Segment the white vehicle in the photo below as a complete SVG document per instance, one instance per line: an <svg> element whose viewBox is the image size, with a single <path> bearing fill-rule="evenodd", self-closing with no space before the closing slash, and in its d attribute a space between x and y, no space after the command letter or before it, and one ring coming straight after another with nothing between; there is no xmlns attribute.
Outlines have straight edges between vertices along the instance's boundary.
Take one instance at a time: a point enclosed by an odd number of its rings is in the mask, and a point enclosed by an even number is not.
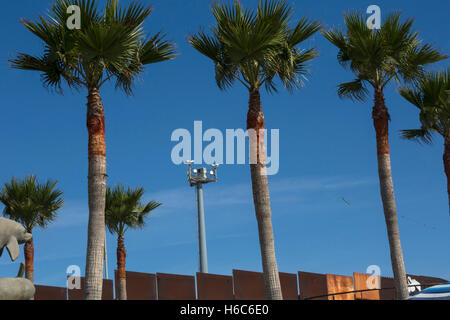
<svg viewBox="0 0 450 320"><path fill-rule="evenodd" d="M450 300L450 282L449 282L433 286L420 291L412 296L406 299L409 300Z"/></svg>

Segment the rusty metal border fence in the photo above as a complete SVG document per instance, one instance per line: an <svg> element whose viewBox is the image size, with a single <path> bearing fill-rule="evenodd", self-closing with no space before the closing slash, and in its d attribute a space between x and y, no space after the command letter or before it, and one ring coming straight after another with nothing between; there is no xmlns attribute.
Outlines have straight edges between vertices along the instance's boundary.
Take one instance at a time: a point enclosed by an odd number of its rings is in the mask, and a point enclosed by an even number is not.
<svg viewBox="0 0 450 320"><path fill-rule="evenodd" d="M126 271L130 278L130 286L126 289L137 291L129 295L133 299L151 299L156 300L179 299L208 300L227 299L231 300L254 299L262 299L266 298L262 272L257 272L241 270L233 270L231 275L221 275L197 273L193 276L159 273L151 274ZM353 276L347 276L313 273L300 271L295 274L280 272L284 300L395 300L395 289L392 278L380 277L380 288L368 289L364 280L365 276L371 275L354 273ZM75 300L82 299L83 292L84 278L81 277L81 288L70 290L64 287L51 287L43 285L36 285L35 300ZM409 284L408 287L418 287L422 289L447 282L447 280L434 277L407 275L419 280L420 284ZM108 300L113 299L114 286L117 286L117 281L109 280L104 280L104 288L103 299ZM151 288L145 288L144 282L148 282ZM377 291L378 295L364 294ZM352 285L350 285L349 277L353 279ZM355 290L344 290L351 287ZM345 289L339 292L334 292L340 289ZM333 280L327 282L327 278Z"/></svg>

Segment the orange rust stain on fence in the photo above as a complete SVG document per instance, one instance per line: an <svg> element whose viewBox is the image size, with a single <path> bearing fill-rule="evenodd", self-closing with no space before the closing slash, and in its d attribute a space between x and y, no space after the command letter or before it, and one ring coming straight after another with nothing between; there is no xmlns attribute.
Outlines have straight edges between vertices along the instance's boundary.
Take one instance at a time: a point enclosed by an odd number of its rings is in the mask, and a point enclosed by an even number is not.
<svg viewBox="0 0 450 320"><path fill-rule="evenodd" d="M353 277L349 276L343 276L339 275L327 274L326 277L328 294L332 294L336 293L354 291ZM333 295L328 297L329 300L355 300L355 293L350 293L346 294Z"/></svg>
<svg viewBox="0 0 450 320"><path fill-rule="evenodd" d="M378 289L380 288L381 284L381 278L378 276L366 274L358 273L353 273L354 282L355 290ZM374 290L376 291L356 292L356 299L367 300L380 300L380 290ZM373 278L369 279L371 277L378 277L378 280ZM369 280L372 285L367 285ZM370 281L373 279L375 282Z"/></svg>

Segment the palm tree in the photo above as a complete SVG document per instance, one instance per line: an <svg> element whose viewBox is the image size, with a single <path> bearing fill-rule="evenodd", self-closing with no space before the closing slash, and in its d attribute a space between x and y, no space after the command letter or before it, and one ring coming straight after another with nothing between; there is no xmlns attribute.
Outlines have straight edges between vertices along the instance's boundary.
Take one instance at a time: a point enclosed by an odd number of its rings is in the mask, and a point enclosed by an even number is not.
<svg viewBox="0 0 450 320"><path fill-rule="evenodd" d="M88 157L89 161L88 177L89 215L85 281L85 299L101 299L105 225L104 213L106 186L106 154L104 110L99 89L110 80L114 78L116 88L121 89L127 94L132 94L133 81L144 71L144 65L172 59L175 55L173 44L164 40L160 33L146 39L143 29L143 23L152 11L151 7L133 3L126 8L118 6L118 0L108 0L104 12L99 14L95 0L56 0L49 11L49 17L40 17L37 21L23 20L25 27L44 42L44 51L39 57L21 53L12 61L12 67L19 69L38 71L42 73L41 79L44 85L55 89L60 92L63 81L71 88L85 87L88 93L87 102ZM71 4L80 7L81 28L70 30L66 26L69 16L67 9Z"/></svg>
<svg viewBox="0 0 450 320"><path fill-rule="evenodd" d="M214 62L217 85L222 91L232 86L236 79L249 90L249 103L247 117L247 127L250 139L251 159L250 164L254 204L258 227L262 261L266 291L268 299L282 299L282 295L275 253L268 182L266 172L266 157L264 147L264 118L260 98L260 90L263 86L269 92L276 92L276 77L290 91L303 86L305 77L308 73L304 63L317 56L316 49L302 50L297 47L300 43L318 31L320 27L318 22L302 18L292 29L289 25L292 15L292 10L285 1L277 0L258 1L257 10L243 9L238 0L232 5L213 3L212 12L218 24L211 28L212 35L208 35L203 32L191 36L187 39L194 48Z"/></svg>
<svg viewBox="0 0 450 320"><path fill-rule="evenodd" d="M402 130L402 137L408 139L431 144L432 140L432 133L434 132L442 136L444 140L444 150L443 157L444 167L447 178L447 190L449 202L449 210L450 208L450 69L437 72L428 72L422 77L418 81L414 88L402 87L399 91L404 98L420 110L421 129Z"/></svg>
<svg viewBox="0 0 450 320"><path fill-rule="evenodd" d="M28 233L32 233L33 229L37 227L46 228L48 224L56 219L58 210L63 206L62 191L55 189L57 182L48 181L44 184L39 183L33 174L23 179L18 179L12 178L10 183L5 183L0 195L0 200L4 205L3 215L23 225ZM34 258L34 249L33 238L25 242L24 251L26 278L33 282L34 280L34 268L33 264Z"/></svg>
<svg viewBox="0 0 450 320"><path fill-rule="evenodd" d="M119 279L118 292L118 300L127 300L126 281L126 252L124 244L124 234L129 229L143 228L145 224L145 219L151 211L159 207L161 203L151 201L144 205L140 202L144 192L143 188L132 189L128 187L127 191L122 185L118 185L113 189L108 187L106 191L106 198L105 221L110 233L116 234L118 238L117 253L117 263Z"/></svg>
<svg viewBox="0 0 450 320"><path fill-rule="evenodd" d="M372 116L376 134L378 167L381 195L388 235L393 272L396 285L397 299L403 299L408 297L408 290L396 212L396 207L391 170L388 134L388 126L390 118L385 102L383 90L392 79L412 81L423 72L423 66L443 59L439 52L427 44L422 45L417 33L412 31L413 19L400 22L400 13L389 14L380 29L371 30L366 24L364 17L361 13L352 12L345 15L346 33L338 29L323 31L324 36L339 49L338 61L345 68L349 68L357 77L352 81L340 84L338 88L338 95L342 98L349 98L363 102L369 93L368 87L374 87L374 104Z"/></svg>

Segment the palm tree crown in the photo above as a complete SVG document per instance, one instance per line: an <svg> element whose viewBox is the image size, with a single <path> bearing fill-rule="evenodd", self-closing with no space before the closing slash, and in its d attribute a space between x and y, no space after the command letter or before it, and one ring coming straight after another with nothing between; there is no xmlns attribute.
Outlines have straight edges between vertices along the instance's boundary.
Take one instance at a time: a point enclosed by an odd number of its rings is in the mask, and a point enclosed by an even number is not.
<svg viewBox="0 0 450 320"><path fill-rule="evenodd" d="M34 56L23 53L19 54L16 59L11 60L13 68L38 71L42 73L42 81L45 86L61 91L61 85L64 80L71 87L99 88L110 79L114 77L116 87L124 90L127 94L131 94L133 81L143 70L144 65L172 59L175 55L173 44L167 41L159 34L146 38L143 29L143 23L152 11L151 7L133 3L126 9L119 6L118 0L108 0L105 10L102 14L98 12L95 1L91 0L56 0L52 6L47 17L41 17L36 21L24 20L23 23L27 29L40 38L44 44L44 53L40 56ZM81 23L80 29L71 30L65 26L70 16L66 9L72 5L80 7Z"/></svg>
<svg viewBox="0 0 450 320"><path fill-rule="evenodd" d="M151 201L146 204L141 204L141 199L144 193L144 188L138 188L134 189L130 188L126 190L122 185L118 185L113 189L108 187L106 191L106 199L105 214L106 224L110 232L122 236L130 228L134 229L141 228L145 225L145 219L151 211L163 204L153 201Z"/></svg>
<svg viewBox="0 0 450 320"><path fill-rule="evenodd" d="M20 223L24 226L28 233L32 233L36 226L46 228L48 224L56 219L57 211L63 206L62 191L55 189L57 182L48 181L44 184L40 184L32 174L24 179L17 179L12 178L10 183L5 183L0 195L0 200L5 206L3 213L5 216ZM33 238L25 242L24 251L26 278L32 282L34 281L34 247Z"/></svg>
<svg viewBox="0 0 450 320"><path fill-rule="evenodd" d="M258 1L258 7L256 11L242 8L241 4L236 0L234 7L213 2L212 11L218 25L211 27L212 35L201 32L188 38L191 45L202 54L213 60L215 67L216 83L221 90L230 87L236 79L249 89L264 87L269 91L276 91L275 78L278 77L286 88L290 90L302 86L304 77L308 73L306 68L305 63L318 55L315 49L301 50L295 47L320 29L318 22L302 18L294 28L290 28L289 24L292 16L292 9L283 1L266 1Z"/></svg>
<svg viewBox="0 0 450 320"><path fill-rule="evenodd" d="M422 45L417 32L412 32L413 19L407 19L403 22L400 21L400 13L389 14L383 23L380 29L371 30L366 24L364 17L361 13L351 12L345 15L346 34L342 30L334 29L322 32L325 37L339 49L338 60L342 66L349 69L357 76L353 81L340 84L338 88L338 93L341 98L350 98L356 100L364 101L368 93L368 86L381 90L393 79L409 81L413 81L424 72L423 65L436 62L446 58L428 44Z"/></svg>
<svg viewBox="0 0 450 320"><path fill-rule="evenodd" d="M438 72L428 72L418 80L415 88L402 87L399 91L402 96L413 105L417 107L420 111L420 115L421 129L416 129L402 130L402 137L431 144L432 138L432 133L435 132L445 138L450 139L450 69Z"/></svg>
<svg viewBox="0 0 450 320"><path fill-rule="evenodd" d="M55 189L57 182L48 181L44 184L41 184L37 181L35 176L31 175L22 180L12 178L10 184L6 183L3 188L0 195L0 200L5 206L3 212L4 216L23 224L27 231L31 233L33 229L37 226L44 228L51 222L55 220L57 216L57 212L63 205L65 201L61 198L62 191Z"/></svg>
<svg viewBox="0 0 450 320"><path fill-rule="evenodd" d="M420 116L421 128L417 129L402 130L402 137L408 139L431 144L434 132L442 136L444 140L444 151L443 156L444 168L447 178L447 190L449 202L449 211L450 209L450 69L437 72L427 72L423 77L419 78L414 88L403 87L399 91L404 98L420 110Z"/></svg>

